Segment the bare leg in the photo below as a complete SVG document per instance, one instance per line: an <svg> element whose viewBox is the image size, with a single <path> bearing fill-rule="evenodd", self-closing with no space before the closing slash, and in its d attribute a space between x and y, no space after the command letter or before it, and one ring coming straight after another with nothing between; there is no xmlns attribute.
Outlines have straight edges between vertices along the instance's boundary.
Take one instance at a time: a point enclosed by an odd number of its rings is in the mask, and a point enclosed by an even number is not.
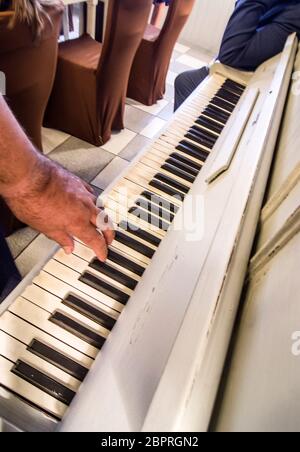
<svg viewBox="0 0 300 452"><path fill-rule="evenodd" d="M163 4L158 4L154 6L154 8L151 20L151 25L158 27L159 27L160 24L162 20L165 7L165 5Z"/></svg>

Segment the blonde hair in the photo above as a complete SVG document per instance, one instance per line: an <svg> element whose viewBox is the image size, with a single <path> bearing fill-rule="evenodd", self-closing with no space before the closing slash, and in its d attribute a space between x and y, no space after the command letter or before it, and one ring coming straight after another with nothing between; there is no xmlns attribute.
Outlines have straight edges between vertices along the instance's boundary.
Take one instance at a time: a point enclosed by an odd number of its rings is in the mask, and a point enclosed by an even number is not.
<svg viewBox="0 0 300 452"><path fill-rule="evenodd" d="M9 25L12 29L17 22L25 23L31 27L34 37L37 38L40 36L42 31L44 27L45 19L51 21L45 9L46 6L55 6L62 5L61 0L11 0L10 2L13 15ZM1 4L3 0L0 0L0 4Z"/></svg>

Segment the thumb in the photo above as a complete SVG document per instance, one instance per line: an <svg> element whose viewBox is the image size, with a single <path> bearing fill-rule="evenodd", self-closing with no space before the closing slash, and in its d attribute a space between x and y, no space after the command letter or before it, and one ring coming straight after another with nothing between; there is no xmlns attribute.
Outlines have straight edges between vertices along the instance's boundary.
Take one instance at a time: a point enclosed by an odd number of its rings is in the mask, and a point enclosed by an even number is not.
<svg viewBox="0 0 300 452"><path fill-rule="evenodd" d="M49 238L55 241L63 248L65 253L69 255L73 253L74 249L74 240L72 237L65 233L60 231L61 232L56 232L52 234Z"/></svg>

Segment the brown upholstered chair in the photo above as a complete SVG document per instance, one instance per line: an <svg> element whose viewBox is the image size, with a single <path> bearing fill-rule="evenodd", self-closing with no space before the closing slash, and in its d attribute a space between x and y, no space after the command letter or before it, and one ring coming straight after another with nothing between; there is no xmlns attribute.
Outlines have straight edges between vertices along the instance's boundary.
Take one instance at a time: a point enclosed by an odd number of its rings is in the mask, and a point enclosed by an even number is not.
<svg viewBox="0 0 300 452"><path fill-rule="evenodd" d="M152 25L148 25L144 37L135 57L131 71L127 95L131 98L140 102L146 105L152 105L162 98L165 92L166 79L172 53L177 40L194 6L195 0L172 0L162 31Z"/></svg>
<svg viewBox="0 0 300 452"><path fill-rule="evenodd" d="M41 131L44 114L53 84L56 67L58 46L57 41L61 26L62 7L46 9L52 22L45 18L45 28L40 39L36 42L28 25L21 23L17 24L13 29L9 29L8 25L11 15L4 13L0 13L0 69L6 76L6 100L21 125L36 147L42 151ZM4 202L0 198L0 222L7 236L21 225L11 213Z"/></svg>
<svg viewBox="0 0 300 452"><path fill-rule="evenodd" d="M112 129L120 130L124 128L123 117L129 75L132 62L145 30L150 11L152 0L109 0L106 34L103 46L86 34L77 39L60 44L57 72L53 91L48 106L45 119L46 126L61 130L97 146L102 145L110 139Z"/></svg>

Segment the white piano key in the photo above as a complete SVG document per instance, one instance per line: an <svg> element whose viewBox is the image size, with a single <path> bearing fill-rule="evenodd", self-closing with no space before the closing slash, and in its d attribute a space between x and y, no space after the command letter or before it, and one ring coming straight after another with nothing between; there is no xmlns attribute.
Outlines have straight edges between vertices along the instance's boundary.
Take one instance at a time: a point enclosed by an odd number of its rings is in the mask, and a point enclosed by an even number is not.
<svg viewBox="0 0 300 452"><path fill-rule="evenodd" d="M226 124L223 124L225 123L217 119L216 118L215 116L213 117L212 118L208 112L203 112L202 115L204 117L206 117L211 120L215 122L218 126L222 126L224 128Z"/></svg>
<svg viewBox="0 0 300 452"><path fill-rule="evenodd" d="M160 173L166 175L174 180L179 182L187 187L191 188L193 184L191 182L187 181L184 179L159 167L157 168L152 168L150 167L146 164L141 161L137 168L138 168L138 172L140 168L142 173L144 171L144 167L146 167L149 175L152 174L153 174L152 178L156 175L154 174Z"/></svg>
<svg viewBox="0 0 300 452"><path fill-rule="evenodd" d="M74 254L78 256L90 263L91 262L96 258L96 256L92 250L84 245L76 241L75 242ZM124 267L119 265L108 258L107 261L108 264L117 270L118 270L129 276L137 281L141 281L141 278L136 274ZM120 252L120 256L125 258L136 264L145 268L146 267L142 265L142 263L137 261L131 257Z"/></svg>
<svg viewBox="0 0 300 452"><path fill-rule="evenodd" d="M150 185L151 180L148 181L148 179L139 174L137 174L127 179L131 181L134 180L144 188L144 189L152 192L175 205L180 206L182 205L182 201L175 197L170 195L159 189ZM178 195L183 195L183 193L178 190L174 189L174 187L169 187L169 184L164 184L168 187L175 191L173 192L178 192Z"/></svg>
<svg viewBox="0 0 300 452"><path fill-rule="evenodd" d="M160 168L166 161L168 157L164 154L161 153L159 156L157 151L157 153L152 152L152 153L147 154L146 156L141 159L141 163L152 168Z"/></svg>
<svg viewBox="0 0 300 452"><path fill-rule="evenodd" d="M127 205L123 206L119 203L110 198L107 198L106 203L106 210L109 215L112 216L112 221L117 224L123 220L127 220L133 224L140 227L144 230L159 238L165 237L166 232L160 229L154 225L148 223L142 219L135 216L129 213ZM134 207L133 203L129 208ZM119 200L122 201L122 199Z"/></svg>
<svg viewBox="0 0 300 452"><path fill-rule="evenodd" d="M78 279L79 275L77 272L56 261L52 259L52 260L48 262L44 268L44 271L83 293L90 296L101 303L105 304L112 309L121 312L123 308L122 304L110 297L95 289L84 283ZM70 287L70 291L72 290Z"/></svg>
<svg viewBox="0 0 300 452"><path fill-rule="evenodd" d="M91 305L97 309L99 309L109 316L116 320L118 320L119 312L104 303L100 302L94 298L89 296L88 294L84 294L79 290L69 285L64 281L63 281L43 271L33 280L34 284L42 288L61 299L65 299L69 295L73 295L80 298L87 303ZM25 294L27 297L27 288ZM31 288L31 286L28 287Z"/></svg>
<svg viewBox="0 0 300 452"><path fill-rule="evenodd" d="M144 266L144 265L148 266L151 262L151 259L150 259L143 255L130 248L115 240L110 247L112 249L118 252L122 252L123 253L130 258L133 257L139 263Z"/></svg>
<svg viewBox="0 0 300 452"><path fill-rule="evenodd" d="M7 311L0 317L0 329L15 338L27 345L28 347L34 339L41 342L76 362L89 369L93 363L93 359L72 347L66 343L61 341L36 327L19 318Z"/></svg>
<svg viewBox="0 0 300 452"><path fill-rule="evenodd" d="M97 277L108 283L114 287L131 296L134 291L103 274L88 266L84 260L73 254L67 256L64 251L60 249L53 258L57 261L77 272L79 275L87 271Z"/></svg>
<svg viewBox="0 0 300 452"><path fill-rule="evenodd" d="M123 234L142 244L155 251L157 250L157 246L139 237L132 232L135 232L128 229L126 230L120 227L116 226L116 229ZM132 226L138 226L138 228L150 234L159 240L162 240L162 237L154 233L154 231L146 229L141 227L145 222L142 220L140 220L140 225L137 220L134 224L134 219L138 217L133 216L133 221L129 220L128 223ZM124 220L120 220L123 221L127 221L125 218ZM113 215L113 211L109 211L112 213Z"/></svg>
<svg viewBox="0 0 300 452"><path fill-rule="evenodd" d="M15 375L11 372L14 366L14 363L0 356L0 381L3 386L29 401L30 402L58 418L61 419L67 410L67 406L26 381Z"/></svg>
<svg viewBox="0 0 300 452"><path fill-rule="evenodd" d="M154 154L151 156L149 156L149 158L145 157L141 159L141 163L149 167L157 172L162 172L161 167L161 166L165 164L168 157L164 156L165 157L158 157L158 156ZM179 182L183 182L182 183L186 182L190 184L191 187L192 185L193 184L189 182L184 179L180 178L180 180L178 177ZM168 175L173 176L173 173L164 170L163 174L167 174ZM189 169L181 169L184 171L189 175L188 170Z"/></svg>
<svg viewBox="0 0 300 452"><path fill-rule="evenodd" d="M136 202L140 195L133 197L133 201L131 203L131 197L130 200L125 197L119 196L115 191L113 195L110 194L107 200L107 208L114 212L118 212L123 219L128 219L132 224L137 226L140 225L141 229L152 234L154 236L160 239L166 235L166 232L154 225L149 225L149 223L142 219L138 218L134 215L128 212L128 210L136 206Z"/></svg>
<svg viewBox="0 0 300 452"><path fill-rule="evenodd" d="M220 134L208 128L201 125L196 122L188 124L189 125L182 123L184 122L174 122L170 131L174 130L175 131L183 136L194 126L198 128L199 132L203 132L203 133L207 132L213 136L211 137L217 139L220 135Z"/></svg>
<svg viewBox="0 0 300 452"><path fill-rule="evenodd" d="M166 171L160 170L154 170L140 163L126 176L129 180L136 181L134 180L144 181L147 183L151 182L157 173L163 174L171 178L174 182L178 182L187 187L187 189L191 188L192 184L172 174L167 173ZM175 188L171 185L166 182L165 184L171 186L169 187L185 195L186 193L182 190Z"/></svg>
<svg viewBox="0 0 300 452"><path fill-rule="evenodd" d="M125 179L122 179L116 187L116 189L121 191L128 190L135 186L134 193L136 190L137 196L140 196L144 191L148 191L162 198L166 202L173 204L178 207L182 207L182 201L176 197L176 198L167 194L156 188L149 185L148 181L142 178L138 177L136 181L133 181L125 177Z"/></svg>
<svg viewBox="0 0 300 452"><path fill-rule="evenodd" d="M165 152L161 150L155 149L153 149L152 153L147 155L141 159L141 162L150 165L154 165L152 164L159 165L157 164L162 165L170 158L177 160L176 159L172 154L176 154L185 158L186 160L186 165L192 167L193 167L193 163L197 162L191 158L187 155L179 152L181 151L176 150L172 152ZM202 166L200 161L198 165L199 167L199 172Z"/></svg>
<svg viewBox="0 0 300 452"><path fill-rule="evenodd" d="M180 141L184 140L192 145L197 148L201 151L203 150L209 154L210 152L211 154L211 149L206 146L202 144L201 145L195 141L183 136L182 138L180 135L181 134L176 135L172 132L166 132L163 137L165 139L171 144L172 144L176 147L180 142Z"/></svg>
<svg viewBox="0 0 300 452"><path fill-rule="evenodd" d="M185 114L190 116L191 117L197 117L201 111L201 108L205 108L208 104L209 103L206 103L202 105L204 106L198 107L191 106L189 105L187 106L184 111Z"/></svg>
<svg viewBox="0 0 300 452"><path fill-rule="evenodd" d="M114 240L112 244L108 248L118 253L125 256L127 259L132 260L138 264L139 265L145 268L150 264L151 260L149 258L127 246L115 240Z"/></svg>
<svg viewBox="0 0 300 452"><path fill-rule="evenodd" d="M196 126L199 130L204 132L208 132L217 138L221 135L217 132L208 126L209 125L205 126L196 122L196 121L192 123L187 123L189 122L182 119L180 121L176 121L174 122L174 126L182 129L183 130L189 130L191 127ZM201 115L202 114L199 114L199 118Z"/></svg>
<svg viewBox="0 0 300 452"><path fill-rule="evenodd" d="M150 203L152 202L151 201L140 194L138 195L130 193L128 195L130 198L130 206L134 206L136 202L140 199L144 199L146 202ZM123 194L112 191L109 196L112 199L117 202L121 199L123 203L127 204L126 203L128 199L127 196L123 196L121 195ZM172 207L168 201L162 200L162 202L166 202L165 203L163 207L161 205L159 206L166 215L170 215L172 209ZM156 203L151 203L155 206L156 206Z"/></svg>
<svg viewBox="0 0 300 452"><path fill-rule="evenodd" d="M4 332L0 331L0 355L6 358L15 363L20 359L28 364L44 373L49 376L54 378L57 381L76 392L80 386L81 382L71 376L67 373L27 350L25 345L19 341L13 338Z"/></svg>
<svg viewBox="0 0 300 452"><path fill-rule="evenodd" d="M77 240L75 241L75 245L74 254L75 254L84 259L88 260L87 257L93 255L93 257L96 257L93 251L84 244L82 243ZM141 267L146 268L148 263L144 263L137 259L131 256L130 256L126 253L119 251L118 253L120 256L125 258L134 263L135 263ZM107 261L108 262L110 262L109 255ZM87 250L83 251L83 248L87 248ZM112 264L117 265L113 261ZM77 245L81 246L80 247L79 249ZM121 267L122 269L123 271L123 267ZM124 270L126 270L125 267Z"/></svg>
<svg viewBox="0 0 300 452"><path fill-rule="evenodd" d="M108 337L109 331L90 319L74 310L64 304L62 299L50 293L35 285L31 285L22 295L22 297L33 303L49 313L52 314L57 310L58 310L96 333L97 333L106 338ZM71 256L67 256L61 249L61 253L65 256L71 258Z"/></svg>
<svg viewBox="0 0 300 452"><path fill-rule="evenodd" d="M177 145L171 145L168 143L161 141L155 145L155 149L157 149L161 152L165 152L168 156L169 155L174 152L182 156L191 160L199 165L203 166L205 162L206 161L201 160L201 156L198 157L200 158L195 157L176 148ZM179 146L179 141L178 144ZM171 153L170 151L171 148Z"/></svg>
<svg viewBox="0 0 300 452"><path fill-rule="evenodd" d="M180 120L182 119L189 123L190 124L195 122L195 121L202 113L204 109L203 107L203 109L199 109L199 111L198 113L194 113L192 114L187 111L180 111L177 115L177 120L181 121Z"/></svg>
<svg viewBox="0 0 300 452"><path fill-rule="evenodd" d="M119 193L126 197L127 195L131 200L135 195L138 199L145 190L158 196L167 203L176 205L178 207L182 206L182 201L176 198L176 199L152 187L147 183L147 188L144 187L145 183L143 180L142 185L128 179L123 178L115 186L112 191ZM173 147L171 152L175 152L174 151Z"/></svg>
<svg viewBox="0 0 300 452"><path fill-rule="evenodd" d="M146 246L155 252L158 248L154 245L133 234L129 229L126 230L118 226L124 221L128 223L135 227L153 235L161 240L162 237L155 235L155 231L144 221L131 214L125 215L120 214L120 211L117 212L106 207L106 211L110 216L113 220L115 231L117 231L141 244ZM150 258L141 253L138 253L140 259L143 261L144 265L149 263L145 261ZM115 242L119 243L116 239L112 245L115 245Z"/></svg>
<svg viewBox="0 0 300 452"><path fill-rule="evenodd" d="M170 153L170 151L166 146L166 148L161 144L157 144L155 149L153 151L155 154L157 150L159 153L160 154L165 154L166 158L166 159L173 153L175 153L181 156L189 159L190 161L195 163L200 166L203 166L205 162L185 153L180 150L173 148L172 149Z"/></svg>
<svg viewBox="0 0 300 452"><path fill-rule="evenodd" d="M35 305L24 298L20 297L10 306L9 311L24 320L39 328L43 331L73 347L77 350L93 358L95 358L99 352L98 349L86 343L86 342L57 325L49 320L50 316L48 312Z"/></svg>

